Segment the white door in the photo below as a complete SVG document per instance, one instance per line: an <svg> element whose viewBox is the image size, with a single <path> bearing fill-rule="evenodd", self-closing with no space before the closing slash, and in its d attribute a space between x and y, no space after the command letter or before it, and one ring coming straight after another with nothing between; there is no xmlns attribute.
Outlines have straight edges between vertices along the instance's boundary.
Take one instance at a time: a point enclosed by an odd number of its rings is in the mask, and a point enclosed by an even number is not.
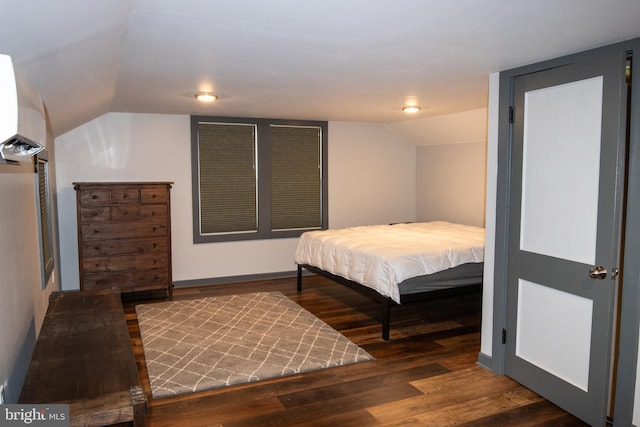
<svg viewBox="0 0 640 427"><path fill-rule="evenodd" d="M516 77L513 88L513 129L511 161L509 231L505 373L549 400L592 425L604 425L607 414L615 299L617 282L619 235L623 189L626 109L625 59L622 53Z"/></svg>

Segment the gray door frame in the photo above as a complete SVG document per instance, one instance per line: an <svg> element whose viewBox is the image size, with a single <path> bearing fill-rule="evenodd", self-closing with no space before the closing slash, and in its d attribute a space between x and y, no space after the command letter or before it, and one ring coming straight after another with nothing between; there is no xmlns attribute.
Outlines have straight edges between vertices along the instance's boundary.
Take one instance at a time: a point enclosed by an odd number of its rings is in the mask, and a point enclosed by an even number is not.
<svg viewBox="0 0 640 427"><path fill-rule="evenodd" d="M518 76L596 58L616 51L632 52L635 59L632 80L636 84L631 87L629 122L628 179L627 203L625 215L627 219L624 238L623 252L625 261L622 275L620 301L620 314L617 376L613 392L615 396L614 425L627 426L632 425L640 327L640 219L640 145L640 38L502 72L499 77L498 142L495 247L492 352L490 367L492 371L501 374L505 373L505 346L502 342L502 332L506 327L507 293L507 265L509 234L509 222L512 126L509 122L510 108L513 104L513 80Z"/></svg>

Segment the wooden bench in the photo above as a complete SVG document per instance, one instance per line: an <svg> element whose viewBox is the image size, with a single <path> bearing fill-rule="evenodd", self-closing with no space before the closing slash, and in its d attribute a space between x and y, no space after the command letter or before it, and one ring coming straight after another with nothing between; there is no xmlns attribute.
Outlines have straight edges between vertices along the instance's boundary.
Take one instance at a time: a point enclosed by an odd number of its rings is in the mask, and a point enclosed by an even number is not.
<svg viewBox="0 0 640 427"><path fill-rule="evenodd" d="M35 348L19 401L26 404L70 404L70 426L99 426L130 422L135 426L146 426L146 397L141 387L119 289L90 291L55 292L51 294L48 309Z"/></svg>

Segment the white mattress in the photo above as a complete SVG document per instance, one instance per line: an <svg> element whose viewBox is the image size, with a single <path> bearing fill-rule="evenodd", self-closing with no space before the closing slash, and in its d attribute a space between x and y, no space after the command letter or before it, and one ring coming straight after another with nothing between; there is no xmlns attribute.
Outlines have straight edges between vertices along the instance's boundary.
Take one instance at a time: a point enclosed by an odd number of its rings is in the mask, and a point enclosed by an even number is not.
<svg viewBox="0 0 640 427"><path fill-rule="evenodd" d="M410 278L438 272L467 263L483 262L485 237L483 228L440 221L435 222L386 225L361 226L342 229L305 232L300 236L295 254L295 264L307 264L348 279L374 289L382 295L392 298L396 302L400 304L399 283Z"/></svg>

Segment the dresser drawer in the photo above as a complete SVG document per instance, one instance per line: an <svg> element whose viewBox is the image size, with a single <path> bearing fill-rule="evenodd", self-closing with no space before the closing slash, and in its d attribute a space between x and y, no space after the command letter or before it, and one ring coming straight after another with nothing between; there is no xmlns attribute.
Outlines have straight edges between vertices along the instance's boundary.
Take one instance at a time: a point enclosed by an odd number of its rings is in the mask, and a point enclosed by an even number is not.
<svg viewBox="0 0 640 427"><path fill-rule="evenodd" d="M133 255L150 254L167 253L169 246L168 237L159 237L155 239L123 239L101 240L82 243L82 251L84 259L99 257L123 255Z"/></svg>
<svg viewBox="0 0 640 427"><path fill-rule="evenodd" d="M165 269L168 265L168 258L167 254L119 256L85 259L81 268L87 273L114 271L137 270Z"/></svg>
<svg viewBox="0 0 640 427"><path fill-rule="evenodd" d="M119 287L126 291L132 291L144 289L156 289L170 286L169 275L167 269L157 269L159 270L139 271L105 272L97 273L89 273L85 274L83 283L84 289L108 289L114 287Z"/></svg>
<svg viewBox="0 0 640 427"><path fill-rule="evenodd" d="M80 190L79 193L78 199L81 206L91 206L110 205L110 190L85 189L87 190Z"/></svg>
<svg viewBox="0 0 640 427"><path fill-rule="evenodd" d="M168 200L168 189L164 186L156 186L154 187L145 187L140 190L140 199L141 203L146 204L151 204L155 203L162 204L166 203Z"/></svg>
<svg viewBox="0 0 640 427"><path fill-rule="evenodd" d="M85 241L94 240L110 239L129 238L136 238L168 236L168 227L166 222L141 222L103 222L87 223L81 224L81 232Z"/></svg>
<svg viewBox="0 0 640 427"><path fill-rule="evenodd" d="M115 188L111 190L110 197L111 204L139 204L140 200L140 193L137 187L132 187L130 188L124 187L122 188Z"/></svg>
<svg viewBox="0 0 640 427"><path fill-rule="evenodd" d="M167 221L168 217L168 209L167 205L156 205L150 204L148 205L140 205L140 219L146 221Z"/></svg>
<svg viewBox="0 0 640 427"><path fill-rule="evenodd" d="M116 221L132 221L140 219L140 210L138 204L129 206L128 205L114 206L111 207L111 220Z"/></svg>
<svg viewBox="0 0 640 427"><path fill-rule="evenodd" d="M103 221L109 221L111 217L110 210L109 206L103 206L99 207L81 207L80 212L80 222Z"/></svg>

